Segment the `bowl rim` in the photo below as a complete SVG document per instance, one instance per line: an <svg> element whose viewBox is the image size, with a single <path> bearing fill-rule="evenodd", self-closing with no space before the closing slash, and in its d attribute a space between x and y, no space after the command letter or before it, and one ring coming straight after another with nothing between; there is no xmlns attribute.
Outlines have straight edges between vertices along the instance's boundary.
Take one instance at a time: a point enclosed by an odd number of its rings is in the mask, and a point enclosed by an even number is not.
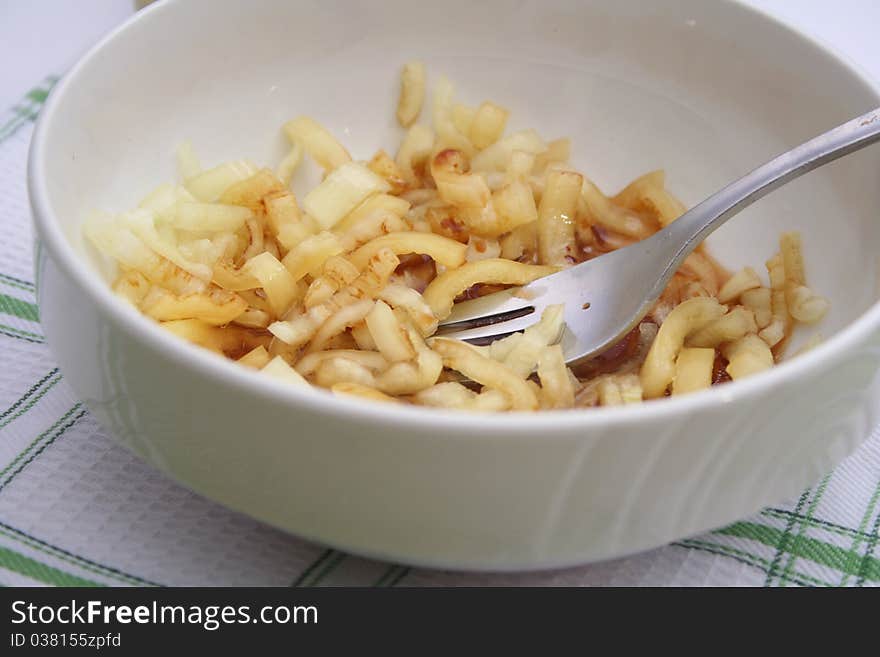
<svg viewBox="0 0 880 657"><path fill-rule="evenodd" d="M761 396L790 379L808 376L823 369L880 328L880 299L831 337L809 351L752 377L677 398L652 399L633 406L523 412L477 413L394 404L383 404L350 396L338 396L317 387L301 387L280 383L159 329L154 322L119 300L69 243L49 199L46 169L49 148L48 135L67 91L102 52L133 29L149 22L153 17L178 4L181 0L164 0L139 11L95 43L57 83L39 115L30 145L27 170L27 184L37 238L57 266L119 330L127 332L132 338L194 370L208 381L218 379L235 392L260 395L270 401L328 415L347 414L352 421L364 421L394 429L415 429L430 424L451 434L493 436L533 435L538 428L548 433L541 440L568 434L573 429L597 429L613 425L628 426L678 417ZM835 61L880 102L880 84L859 65L827 43L742 0L720 0L724 4L778 27Z"/></svg>

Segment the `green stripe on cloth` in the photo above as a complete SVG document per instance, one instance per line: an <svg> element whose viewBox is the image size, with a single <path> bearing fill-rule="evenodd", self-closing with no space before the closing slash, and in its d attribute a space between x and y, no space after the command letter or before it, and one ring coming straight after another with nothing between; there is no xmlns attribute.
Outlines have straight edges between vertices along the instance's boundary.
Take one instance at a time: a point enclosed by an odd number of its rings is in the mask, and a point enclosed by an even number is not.
<svg viewBox="0 0 880 657"><path fill-rule="evenodd" d="M407 567L402 567L399 571L396 577L392 578L390 582L388 583L388 587L394 587L398 585L411 571L411 569Z"/></svg>
<svg viewBox="0 0 880 657"><path fill-rule="evenodd" d="M34 284L28 281L0 273L0 283L15 288L33 293L35 289Z"/></svg>
<svg viewBox="0 0 880 657"><path fill-rule="evenodd" d="M74 405L48 429L36 438L9 464L0 473L0 477L1 477L14 467L17 462L21 459L43 439L47 435L53 431L82 406L79 402Z"/></svg>
<svg viewBox="0 0 880 657"><path fill-rule="evenodd" d="M375 587L393 587L398 583L410 572L410 568L405 566L391 565L373 585Z"/></svg>
<svg viewBox="0 0 880 657"><path fill-rule="evenodd" d="M15 476L29 463L47 447L63 434L88 412L78 403L72 407L57 421L48 429L36 438L10 463L0 473L0 479L6 477L5 481L0 482L0 490L10 483ZM79 410L79 414L73 415ZM74 416L72 420L67 419Z"/></svg>
<svg viewBox="0 0 880 657"><path fill-rule="evenodd" d="M808 518L803 515L796 514L792 511L778 508L769 508L761 511L761 515L767 518L782 520L787 520L793 516L798 520L805 522L812 528L821 529L828 531L837 535L850 538L859 535L866 539L870 538L869 534L865 532L860 533L857 529L847 527L818 518Z"/></svg>
<svg viewBox="0 0 880 657"><path fill-rule="evenodd" d="M776 550L765 580L764 586L770 586L772 582L773 574L779 572L779 565L785 553L792 532L797 522L797 518L801 517L801 512L803 507L810 495L811 491L807 489L800 497L795 508L795 513L787 522L778 542L772 545Z"/></svg>
<svg viewBox="0 0 880 657"><path fill-rule="evenodd" d="M347 555L343 553L334 551L334 554L329 558L324 566L318 571L316 575L310 583L306 584L306 586L317 586L337 568L347 557Z"/></svg>
<svg viewBox="0 0 880 657"><path fill-rule="evenodd" d="M12 136L25 124L36 119L47 97L58 80L57 76L52 75L45 78L39 85L28 92L23 99L8 111L14 115L0 127L0 143Z"/></svg>
<svg viewBox="0 0 880 657"><path fill-rule="evenodd" d="M18 107L16 106L9 111L14 115L0 127L0 142L15 132L21 125L25 124L27 120L26 116L23 116Z"/></svg>
<svg viewBox="0 0 880 657"><path fill-rule="evenodd" d="M37 88L30 91L25 95L28 99L40 105L42 105L48 97L49 91L48 89Z"/></svg>
<svg viewBox="0 0 880 657"><path fill-rule="evenodd" d="M876 518L874 518L874 525L871 529L871 535L865 548L865 555L862 559L862 563L859 567L858 576L856 580L856 586L864 586L865 582L868 577L867 573L871 566L870 560L873 558L874 550L877 546L878 534L880 531L880 513L878 513ZM868 519L877 507L877 500L880 495L880 483L878 483L868 504L869 512L865 514L865 519Z"/></svg>
<svg viewBox="0 0 880 657"><path fill-rule="evenodd" d="M32 399L28 400L28 396L32 395L50 376L59 373L57 368L34 386L1 415L0 413L0 430L28 411L46 395L61 379L60 373L43 387L39 391ZM11 417L6 416L17 410Z"/></svg>
<svg viewBox="0 0 880 657"><path fill-rule="evenodd" d="M803 558L848 574L859 576L863 571L866 580L880 581L880 560L867 554L864 557L856 551L833 545L817 539L804 536L798 541L792 541L786 544L786 533L779 529L751 522L738 522L716 532L717 534L756 541L772 547L792 552L793 556ZM791 573L780 569L778 561L774 559L768 570L768 579L777 576L783 579L791 579Z"/></svg>
<svg viewBox="0 0 880 657"><path fill-rule="evenodd" d="M36 113L30 114L22 112L1 127L0 128L0 143L2 143L16 134L20 128L36 118L37 114Z"/></svg>
<svg viewBox="0 0 880 657"><path fill-rule="evenodd" d="M0 294L0 313L12 315L25 320L35 322L39 321L38 309L36 305L4 294Z"/></svg>
<svg viewBox="0 0 880 657"><path fill-rule="evenodd" d="M759 556L729 546L712 543L695 539L685 539L672 545L679 547L706 552L715 555L724 556L767 573L770 569L771 562ZM822 586L830 586L829 584L811 576L800 574L793 574L791 582L805 587Z"/></svg>
<svg viewBox="0 0 880 657"><path fill-rule="evenodd" d="M861 534L864 534L871 516L877 504L878 498L880 495L880 483L878 483L867 505L864 513L859 525L858 530L859 534L857 534L852 546L853 549L858 549L861 543ZM847 584L849 579L849 574L845 574L841 580L840 585L843 586Z"/></svg>
<svg viewBox="0 0 880 657"><path fill-rule="evenodd" d="M316 569L335 553L335 551L331 549L326 549L320 554L318 558L311 563L296 579L291 585L293 587L307 586L310 577Z"/></svg>
<svg viewBox="0 0 880 657"><path fill-rule="evenodd" d="M15 402L8 408L4 412L0 413L0 421L14 411L49 380L59 372L58 368L54 368L30 388Z"/></svg>
<svg viewBox="0 0 880 657"><path fill-rule="evenodd" d="M45 343L44 337L38 334L4 324L0 324L0 333L9 337L37 344L41 344Z"/></svg>
<svg viewBox="0 0 880 657"><path fill-rule="evenodd" d="M49 440L39 446L37 450L27 457L16 470L11 473L4 482L0 483L0 492L37 457L78 422L82 418L87 414L87 410L83 409L66 424L59 429Z"/></svg>
<svg viewBox="0 0 880 657"><path fill-rule="evenodd" d="M830 474L824 477L814 492L813 497L805 515L805 519L799 523L798 530L794 538L794 545L788 551L788 557L786 561L786 565L783 571L783 576L790 574L793 569L800 550L800 542L802 541L804 533L807 529L814 515L819 502L826 491L831 478Z"/></svg>
<svg viewBox="0 0 880 657"><path fill-rule="evenodd" d="M4 523L0 522L0 534L19 543L46 555L55 558L92 573L130 584L150 586L161 586L154 582L126 573L114 568L92 561L36 538Z"/></svg>
<svg viewBox="0 0 880 657"><path fill-rule="evenodd" d="M8 130L18 122L23 120L26 121L33 117L35 112L42 103L34 102L30 97L31 92L28 92L25 96L7 111L13 116L0 127L0 131Z"/></svg>
<svg viewBox="0 0 880 657"><path fill-rule="evenodd" d="M89 587L98 587L102 585L96 582L73 575L30 558L3 546L0 546L0 567L36 580L52 585L70 587L74 586Z"/></svg>
<svg viewBox="0 0 880 657"><path fill-rule="evenodd" d="M858 577L856 581L856 586L862 587L868 578L867 573L870 567L874 552L880 539L880 512L876 517L873 525L871 537L869 538L863 558L862 563L859 568ZM880 490L880 485L877 489Z"/></svg>
<svg viewBox="0 0 880 657"><path fill-rule="evenodd" d="M396 573L399 567L396 565L390 565L377 580L373 583L372 587L380 587L385 586L386 581L390 580L391 576Z"/></svg>
<svg viewBox="0 0 880 657"><path fill-rule="evenodd" d="M345 560L347 555L332 549L326 549L313 563L309 565L291 586L297 587L318 586L329 574L333 572L340 563Z"/></svg>

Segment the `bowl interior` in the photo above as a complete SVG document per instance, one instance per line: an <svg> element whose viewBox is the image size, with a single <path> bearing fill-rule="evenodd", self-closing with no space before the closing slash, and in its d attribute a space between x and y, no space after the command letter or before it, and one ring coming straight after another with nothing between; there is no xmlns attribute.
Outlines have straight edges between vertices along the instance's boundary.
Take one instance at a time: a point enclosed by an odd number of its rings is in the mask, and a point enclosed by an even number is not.
<svg viewBox="0 0 880 657"><path fill-rule="evenodd" d="M406 1L325 3L228 0L190 0L165 2L147 11L74 72L46 132L48 198L73 247L95 263L81 236L80 224L91 209L118 211L130 208L155 185L175 178L173 150L183 140L191 140L205 165L243 156L274 167L287 148L279 126L299 113L314 116L340 138L356 158L369 158L378 147L394 152L402 135L394 120L400 65L414 57L425 61L432 81L442 72L456 83L458 99L472 105L488 98L511 109L510 129L534 127L546 137L571 136L575 164L608 192L649 170L665 168L669 187L690 205L772 156L876 105L879 94L853 71L815 43L736 3L681 0L661 3L545 0L424 3ZM849 156L786 186L742 213L709 239L712 251L726 266L760 265L775 251L781 231L802 230L810 285L832 299L832 311L819 330L828 338L880 298L879 148ZM297 182L306 185L314 170ZM427 105L421 120L431 119Z"/></svg>

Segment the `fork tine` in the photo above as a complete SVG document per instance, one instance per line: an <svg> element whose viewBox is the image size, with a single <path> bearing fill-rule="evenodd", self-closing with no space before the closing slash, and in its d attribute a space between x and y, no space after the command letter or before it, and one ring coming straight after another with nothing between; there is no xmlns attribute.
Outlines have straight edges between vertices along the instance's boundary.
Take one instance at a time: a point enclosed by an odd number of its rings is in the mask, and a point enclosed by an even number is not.
<svg viewBox="0 0 880 657"><path fill-rule="evenodd" d="M443 329L447 327L451 330L459 330L481 326L515 318L534 311L534 305L531 301L512 295L518 290L510 289L455 304L450 315L440 322L439 328Z"/></svg>
<svg viewBox="0 0 880 657"><path fill-rule="evenodd" d="M462 330L451 329L447 332L438 331L437 335L444 337L461 340L479 345L489 343L513 333L522 331L535 324L540 316L535 310L525 315L518 315L511 319L481 326L479 325Z"/></svg>
<svg viewBox="0 0 880 657"><path fill-rule="evenodd" d="M471 319L460 320L452 322L446 322L438 326L438 331L442 331L446 333L490 326L522 317L533 314L535 310L534 306L530 305L524 307L504 312L500 312L482 316L478 316Z"/></svg>

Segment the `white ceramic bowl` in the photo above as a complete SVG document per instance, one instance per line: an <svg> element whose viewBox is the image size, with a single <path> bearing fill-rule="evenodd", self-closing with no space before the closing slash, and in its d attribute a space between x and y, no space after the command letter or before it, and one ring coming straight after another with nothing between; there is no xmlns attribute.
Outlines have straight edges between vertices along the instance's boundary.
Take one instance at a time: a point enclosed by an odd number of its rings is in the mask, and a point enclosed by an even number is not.
<svg viewBox="0 0 880 657"><path fill-rule="evenodd" d="M399 65L417 56L458 83L459 96L472 103L488 97L512 109L512 125L573 137L575 163L610 190L651 168L666 167L671 188L691 204L776 153L878 104L878 89L824 48L763 15L733 2L685 0L664 3L564 0L339 3L191 0L166 2L145 11L101 42L62 80L43 111L33 142L29 183L39 238L38 285L43 326L66 379L118 440L179 482L221 503L304 537L350 551L411 563L471 569L530 569L581 563L638 551L727 523L800 491L854 449L876 421L880 354L880 149L868 149L801 179L747 210L710 240L715 253L730 267L764 263L784 229L803 231L810 283L833 300L822 346L763 375L684 398L647 403L637 408L481 416L377 405L283 386L174 338L115 299L81 242L80 225L89 209L126 210L147 190L174 175L172 149L189 138L207 162L240 156L272 164L284 153L279 124L300 112L320 118L361 158L400 139L393 120Z"/></svg>

